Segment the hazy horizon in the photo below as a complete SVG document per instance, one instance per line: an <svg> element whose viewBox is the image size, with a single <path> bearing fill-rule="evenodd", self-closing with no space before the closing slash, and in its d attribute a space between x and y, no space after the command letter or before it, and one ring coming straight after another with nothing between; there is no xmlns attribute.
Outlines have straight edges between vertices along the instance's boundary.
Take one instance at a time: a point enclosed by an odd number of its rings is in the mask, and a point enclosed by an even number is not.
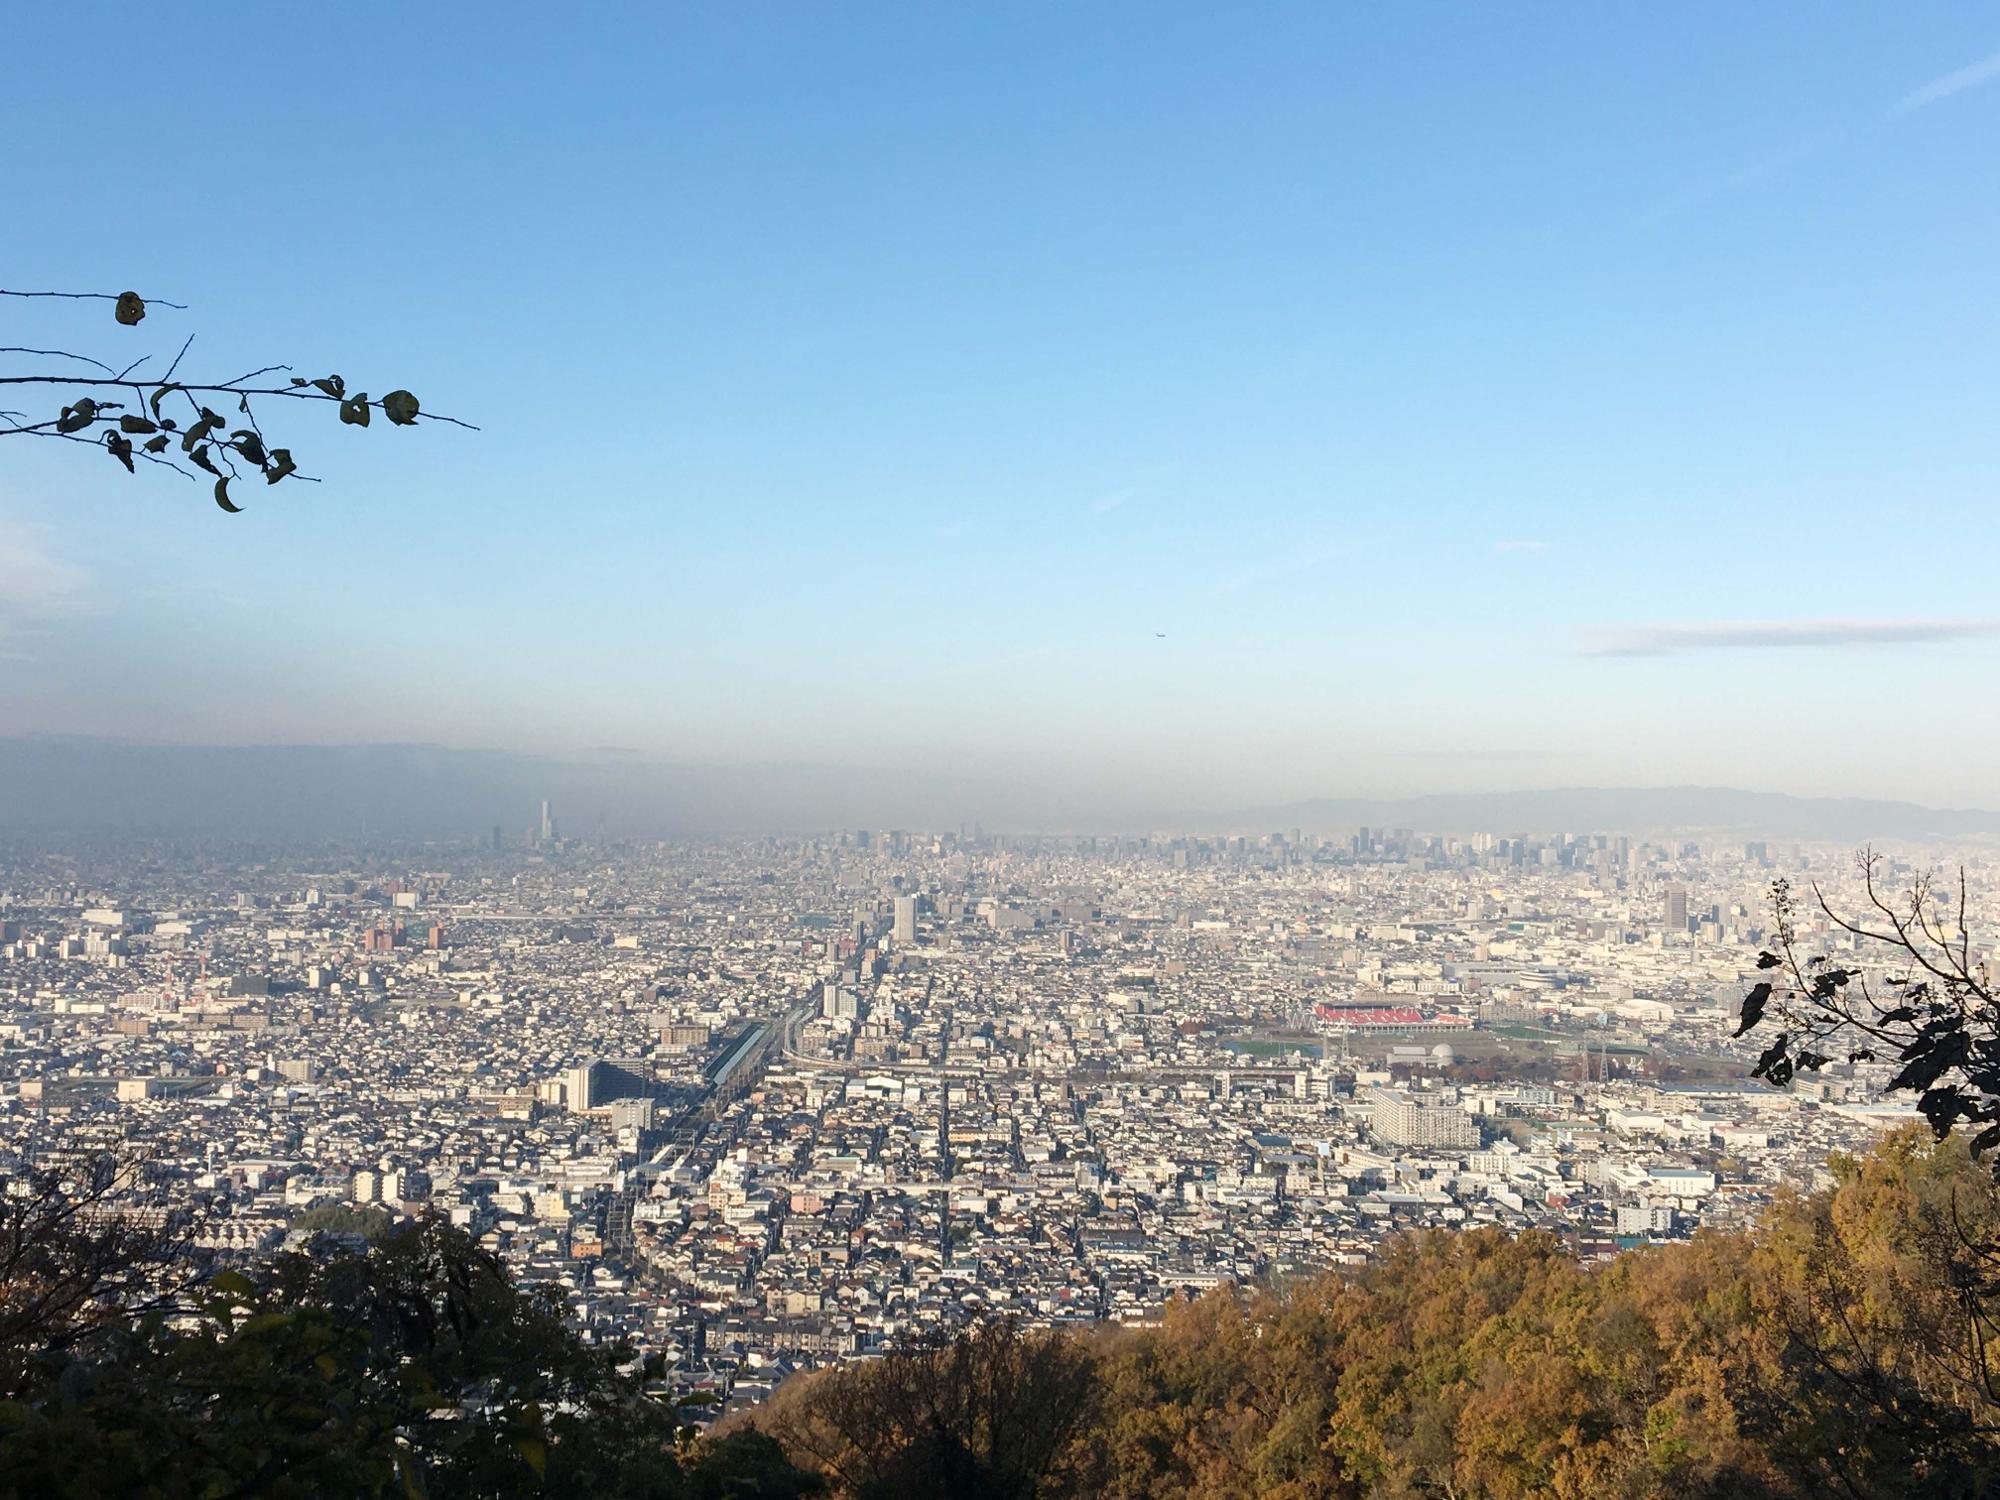
<svg viewBox="0 0 2000 1500"><path fill-rule="evenodd" d="M1653 787L1559 785L1385 796L1333 785L1262 803L1148 800L1130 789L1055 786L902 768L800 763L682 764L605 750L574 759L421 745L175 746L69 736L0 737L0 780L14 795L0 813L0 836L21 833L210 833L233 838L382 836L486 840L496 827L507 840L528 843L547 799L564 834L585 838L793 835L859 827L938 831L973 827L1017 834L1263 834L1275 831L1333 832L1362 825L1408 827L1427 833L1732 832L1745 836L1867 843L1879 839L1985 842L2000 834L2000 812L1871 799L1798 797L1780 792L1683 784Z"/></svg>
<svg viewBox="0 0 2000 1500"><path fill-rule="evenodd" d="M1998 807L2000 624L1988 559L2000 552L2000 317L1989 250L2000 227L2000 34L1988 9L1454 12L1135 7L999 15L900 7L599 9L582 28L503 4L471 30L445 12L240 10L246 25L145 29L144 67L79 52L57 13L23 15L0 75L16 116L15 216L0 230L0 285L146 291L187 305L125 331L59 302L8 305L5 345L189 354L219 376L278 360L381 392L399 384L484 430L292 423L323 484L262 487L229 517L197 486L61 443L15 443L0 477L0 735L77 734L177 743L417 743L571 757L608 745L680 765L825 765L1033 787L1058 801L1201 807L1540 787L1702 785ZM77 191L70 120L126 140L158 129L229 146L199 195ZM224 46L227 87L188 90Z"/></svg>

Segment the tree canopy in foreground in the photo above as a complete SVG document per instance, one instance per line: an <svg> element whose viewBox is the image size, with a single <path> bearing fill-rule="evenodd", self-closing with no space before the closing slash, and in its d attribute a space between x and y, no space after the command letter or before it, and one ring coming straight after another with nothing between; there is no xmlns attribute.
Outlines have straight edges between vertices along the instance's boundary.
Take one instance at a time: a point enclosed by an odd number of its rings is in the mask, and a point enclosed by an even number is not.
<svg viewBox="0 0 2000 1500"><path fill-rule="evenodd" d="M172 1218L142 1229L101 1210L122 1166L9 1182L0 1221L0 1497L604 1496L675 1500L778 1500L815 1493L858 1500L1141 1500L1418 1500L1670 1500L1972 1499L2000 1493L2000 1188L1957 1131L1940 1140L1911 1125L1861 1157L1834 1157L1824 1191L1778 1196L1755 1226L1581 1263L1548 1232L1434 1231L1392 1239L1375 1264L1270 1288L1227 1288L1170 1304L1159 1326L1043 1332L1000 1321L789 1381L766 1403L697 1432L690 1403L628 1351L585 1344L551 1295L514 1286L498 1259L450 1225L330 1216L315 1242L262 1264L203 1274Z"/></svg>
<svg viewBox="0 0 2000 1500"><path fill-rule="evenodd" d="M855 1500L918 1494L999 1500L1059 1497L1315 1500L1686 1500L1982 1496L2000 1492L2000 1390L1990 1349L1999 1297L2000 1195L1960 1142L1906 1130L1866 1157L1835 1159L1832 1189L1778 1200L1755 1230L1624 1252L1603 1265L1581 1265L1548 1233L1434 1231L1396 1240L1376 1264L1267 1292L1229 1288L1171 1305L1160 1327L1064 1334L995 1333L795 1379L739 1422L776 1437L791 1457Z"/></svg>
<svg viewBox="0 0 2000 1500"><path fill-rule="evenodd" d="M324 1236L314 1248L188 1283L173 1255L85 1226L53 1254L27 1258L0 1291L0 1306L33 1307L50 1272L77 1260L55 1314L0 1322L13 1340L0 1357L0 1495L27 1497L246 1497L590 1495L637 1500L788 1500L818 1487L768 1439L748 1432L715 1442L698 1438L683 1402L616 1350L585 1345L566 1325L556 1299L515 1287L498 1260L457 1229L429 1219L374 1236ZM97 1304L72 1294L79 1275L100 1275ZM63 1223L61 1207L41 1218L44 1232Z"/></svg>

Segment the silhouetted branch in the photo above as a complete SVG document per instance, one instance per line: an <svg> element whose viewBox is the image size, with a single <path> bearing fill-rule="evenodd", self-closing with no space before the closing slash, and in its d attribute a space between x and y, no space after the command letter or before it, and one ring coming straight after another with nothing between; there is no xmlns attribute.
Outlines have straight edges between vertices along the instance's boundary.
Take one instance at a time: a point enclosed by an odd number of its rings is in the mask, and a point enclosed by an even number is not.
<svg viewBox="0 0 2000 1500"><path fill-rule="evenodd" d="M1779 1087L1839 1059L1843 1045L1862 1037L1893 1051L1898 1067L1887 1088L1918 1095L1918 1107L1940 1139L1961 1123L1983 1125L1970 1144L1974 1154L1985 1155L2000 1147L2000 1009L1986 980L1972 963L1968 924L1968 886L1961 868L1956 911L1933 912L1933 902L1943 905L1928 874L1914 880L1905 911L1887 897L1877 882L1878 855L1864 850L1857 859L1868 905L1887 923L1885 930L1835 912L1819 886L1813 888L1820 909L1836 928L1893 956L1894 967L1882 977L1884 996L1878 1000L1860 964L1836 964L1822 956L1799 959L1791 888L1782 878L1772 886L1778 951L1760 954L1758 969L1790 977L1782 991L1776 979L1758 982L1744 999L1737 1036L1745 1035L1775 1013L1784 1026L1752 1072ZM1872 1047L1847 1051L1847 1062L1876 1060Z"/></svg>
<svg viewBox="0 0 2000 1500"><path fill-rule="evenodd" d="M129 294L82 293L43 291L23 291L0 289L0 296L29 299L103 300L117 302ZM178 310L186 310L188 306L150 297L146 303Z"/></svg>
<svg viewBox="0 0 2000 1500"><path fill-rule="evenodd" d="M275 387L247 388L231 383L202 384L174 382L171 388L197 394L273 397L353 407L359 404L388 415L393 409L386 399L374 399L361 403L359 398L340 398L307 388ZM0 386L57 385L119 388L141 393L150 392L162 383L111 378L48 376L0 376ZM448 423L470 431L481 431L478 426L454 417L419 410L411 415L410 422L428 421Z"/></svg>
<svg viewBox="0 0 2000 1500"><path fill-rule="evenodd" d="M62 350L0 347L0 354L67 360L92 367L101 374L0 373L0 387L61 387L68 398L56 415L37 421L22 412L9 412L0 436L55 437L98 445L130 473L142 459L192 478L190 471L164 455L176 439L187 462L215 477L215 502L227 512L241 510L228 491L251 465L269 486L290 477L305 479L289 448L270 445L251 405L252 397L334 404L343 425L367 427L377 412L395 427L435 421L477 432L478 426L454 417L424 410L414 394L400 388L376 399L363 392L349 393L341 375L307 378L292 376L280 387L254 384L266 376L290 373L291 365L269 364L223 382L182 382L175 378L194 338L188 335L165 374L155 381L133 378L150 356L143 355L116 371L108 362ZM0 296L110 301L117 324L131 328L144 320L148 303L135 292L109 293L23 292L0 289ZM248 426L234 428L202 402L230 396ZM177 392L192 414L186 424L163 411L163 403ZM141 400L105 400L103 394L128 392Z"/></svg>
<svg viewBox="0 0 2000 1500"><path fill-rule="evenodd" d="M123 378L119 372L115 371L108 365L89 357L76 354L67 351L38 349L21 347L0 347L0 354L18 354L49 358L63 358L91 364L112 378Z"/></svg>

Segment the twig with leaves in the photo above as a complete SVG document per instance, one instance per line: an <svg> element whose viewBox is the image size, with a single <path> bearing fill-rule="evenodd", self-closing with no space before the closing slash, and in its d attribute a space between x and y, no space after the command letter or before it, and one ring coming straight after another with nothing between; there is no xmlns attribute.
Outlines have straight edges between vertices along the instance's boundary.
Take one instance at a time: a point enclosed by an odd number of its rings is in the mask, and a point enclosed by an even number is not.
<svg viewBox="0 0 2000 1500"><path fill-rule="evenodd" d="M422 409L416 396L401 388L373 400L365 391L350 394L340 374L311 378L292 375L289 365L269 365L226 381L207 382L175 378L193 340L190 334L164 374L155 379L134 378L150 357L144 355L121 367L67 350L0 346L0 354L86 365L91 370L0 372L0 386L57 387L67 397L57 414L34 421L26 412L0 410L0 437L36 437L101 446L130 473L140 461L167 467L191 479L197 477L184 463L212 475L215 503L232 514L242 508L231 499L229 486L251 468L271 486L289 477L318 482L300 471L290 448L270 445L251 405L251 398L333 403L342 423L366 428L377 411L392 425L410 426L422 421L442 422L477 431L473 424ZM134 328L146 318L149 302L136 293L27 292L0 289L0 297L109 301L117 324ZM223 404L232 398L244 425L234 427L207 402ZM275 374L288 377L283 384L253 384ZM154 300L150 305L184 310L181 304ZM131 393L126 399L105 399L106 392Z"/></svg>
<svg viewBox="0 0 2000 1500"><path fill-rule="evenodd" d="M97 1329L104 1321L168 1307L189 1286L196 1271L192 1239L196 1219L189 1209L151 1216L130 1202L147 1185L149 1164L143 1152L128 1150L84 1153L67 1164L24 1166L2 1174L0 1198L0 1388L12 1393L26 1361L35 1351L68 1347Z"/></svg>
<svg viewBox="0 0 2000 1500"><path fill-rule="evenodd" d="M1837 928L1863 943L1877 945L1887 961L1872 985L1864 966L1799 954L1799 900L1782 877L1772 887L1776 949L1759 954L1758 968L1771 976L1756 983L1744 997L1736 1037L1774 1020L1781 1029L1752 1072L1780 1088L1843 1057L1849 1063L1892 1057L1901 1065L1887 1087L1918 1095L1918 1108L1940 1139L1961 1123L1981 1125L1970 1144L1982 1156L2000 1146L2000 1013L1986 966L1975 958L1970 936L1966 877L1961 868L1955 894L1940 891L1930 875L1920 876L1900 904L1883 895L1878 880L1879 856L1864 850L1858 864L1873 917L1849 918L1836 914L1817 885L1812 890L1819 909Z"/></svg>

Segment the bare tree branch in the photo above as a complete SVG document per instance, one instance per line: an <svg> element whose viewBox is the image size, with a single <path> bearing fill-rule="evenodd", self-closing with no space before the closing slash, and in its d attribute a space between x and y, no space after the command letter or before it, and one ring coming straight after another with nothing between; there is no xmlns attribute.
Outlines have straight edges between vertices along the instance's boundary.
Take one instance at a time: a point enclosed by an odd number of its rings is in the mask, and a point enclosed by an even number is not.
<svg viewBox="0 0 2000 1500"><path fill-rule="evenodd" d="M51 358L63 358L91 364L112 378L124 378L108 365L89 357L76 354L67 351L38 349L21 347L0 347L0 354L17 354Z"/></svg>
<svg viewBox="0 0 2000 1500"><path fill-rule="evenodd" d="M23 291L0 289L0 296L29 299L105 300L115 302L119 300L120 294L39 291ZM147 298L148 305L166 307L178 310L186 310L188 306L156 298Z"/></svg>

